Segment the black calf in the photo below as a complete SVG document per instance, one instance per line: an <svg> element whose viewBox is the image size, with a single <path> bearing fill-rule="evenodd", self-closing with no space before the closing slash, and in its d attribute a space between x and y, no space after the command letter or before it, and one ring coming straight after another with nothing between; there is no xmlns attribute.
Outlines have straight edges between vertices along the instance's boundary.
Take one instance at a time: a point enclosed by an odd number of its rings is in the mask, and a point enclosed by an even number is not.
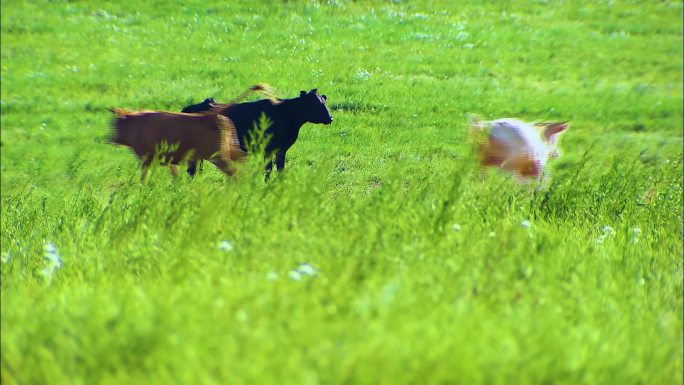
<svg viewBox="0 0 684 385"><path fill-rule="evenodd" d="M325 105L327 99L326 95L318 95L316 88L308 92L302 90L298 98L280 100L275 103L267 99L251 102L230 105L221 109L219 113L231 119L237 130L242 151L248 151L246 144L255 125L260 129L259 121L263 113L272 123L263 134L268 140L265 146L264 157L266 161L265 168L265 179L268 179L273 167L273 156L275 155L276 168L280 171L284 170L286 153L295 142L298 136L300 128L306 123L323 124L331 124L333 119ZM202 103L185 108L198 108L192 112L199 112L211 109L210 105L214 103L213 99L207 99ZM189 162L188 167L188 174L192 176L196 170L196 162Z"/></svg>

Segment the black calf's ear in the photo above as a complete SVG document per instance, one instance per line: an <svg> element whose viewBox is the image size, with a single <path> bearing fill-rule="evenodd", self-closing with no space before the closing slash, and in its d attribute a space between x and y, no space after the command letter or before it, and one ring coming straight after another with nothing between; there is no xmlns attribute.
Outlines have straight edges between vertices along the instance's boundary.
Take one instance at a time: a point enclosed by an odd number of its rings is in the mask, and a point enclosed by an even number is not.
<svg viewBox="0 0 684 385"><path fill-rule="evenodd" d="M327 101L327 96L325 95L321 95L322 98L326 101Z"/></svg>
<svg viewBox="0 0 684 385"><path fill-rule="evenodd" d="M315 94L317 93L317 89L312 89L310 92L310 93Z"/></svg>
<svg viewBox="0 0 684 385"><path fill-rule="evenodd" d="M302 91L304 90L300 91L300 97L301 97L306 95L306 91Z"/></svg>

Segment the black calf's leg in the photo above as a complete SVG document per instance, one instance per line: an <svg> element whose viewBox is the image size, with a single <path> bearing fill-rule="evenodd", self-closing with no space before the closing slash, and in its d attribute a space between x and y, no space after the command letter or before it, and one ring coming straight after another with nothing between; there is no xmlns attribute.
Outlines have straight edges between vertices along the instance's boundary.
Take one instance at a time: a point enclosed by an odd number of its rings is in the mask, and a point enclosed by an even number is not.
<svg viewBox="0 0 684 385"><path fill-rule="evenodd" d="M285 165L286 153L286 151L282 150L281 150L277 152L275 159L277 169L279 172L283 170Z"/></svg>
<svg viewBox="0 0 684 385"><path fill-rule="evenodd" d="M280 150L275 154L275 161L277 170L280 172L284 170L285 161L286 157L285 158L286 151ZM273 167L273 159L268 156L264 158L267 159L265 167L265 174L264 179L266 182L269 178Z"/></svg>
<svg viewBox="0 0 684 385"><path fill-rule="evenodd" d="M273 167L273 161L272 157L268 156L265 156L265 170L264 181L268 181L269 177Z"/></svg>
<svg viewBox="0 0 684 385"><path fill-rule="evenodd" d="M195 175L196 171L197 162L195 161L189 161L188 164L187 170L187 174L192 177Z"/></svg>
<svg viewBox="0 0 684 385"><path fill-rule="evenodd" d="M188 175L192 177L196 174L197 168L197 161L189 161L188 164L187 171ZM203 170L203 161L199 159L199 168L200 174Z"/></svg>
<svg viewBox="0 0 684 385"><path fill-rule="evenodd" d="M215 104L215 100L212 98L207 98L201 103L184 107L181 112L186 113L195 113L207 111L211 109ZM195 175L197 167L197 162L195 161L188 162L187 174L192 177ZM203 170L203 164L200 159L200 172L204 171Z"/></svg>

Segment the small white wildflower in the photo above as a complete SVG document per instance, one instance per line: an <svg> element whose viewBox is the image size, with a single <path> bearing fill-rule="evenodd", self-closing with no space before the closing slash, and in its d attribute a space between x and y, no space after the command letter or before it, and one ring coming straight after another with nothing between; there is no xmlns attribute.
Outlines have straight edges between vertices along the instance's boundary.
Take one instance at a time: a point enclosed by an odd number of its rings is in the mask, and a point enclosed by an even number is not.
<svg viewBox="0 0 684 385"><path fill-rule="evenodd" d="M57 252L57 250L55 246L52 242L46 242L45 245L45 250L47 254L56 254Z"/></svg>
<svg viewBox="0 0 684 385"><path fill-rule="evenodd" d="M47 268L52 269L53 271L62 267L62 262L61 257L53 243L49 242L46 242L45 247L46 253L44 258L48 260L48 264Z"/></svg>
<svg viewBox="0 0 684 385"><path fill-rule="evenodd" d="M49 263L48 264L49 266L54 268L55 269L61 268L62 266L61 256L53 254L49 254L45 256Z"/></svg>
<svg viewBox="0 0 684 385"><path fill-rule="evenodd" d="M469 35L467 32L463 31L459 31L457 35L456 35L454 39L458 41L462 41L466 39Z"/></svg>
<svg viewBox="0 0 684 385"><path fill-rule="evenodd" d="M268 281L274 281L278 278L278 274L276 272L272 271L268 273L266 278L267 278Z"/></svg>
<svg viewBox="0 0 684 385"><path fill-rule="evenodd" d="M8 252L4 252L2 255L2 263L6 264L9 263L9 262L11 258L11 254Z"/></svg>
<svg viewBox="0 0 684 385"><path fill-rule="evenodd" d="M223 251L229 252L234 250L234 246L228 241L226 240L224 240L219 243L219 249Z"/></svg>
<svg viewBox="0 0 684 385"><path fill-rule="evenodd" d="M237 321L245 323L248 319L248 315L247 312L243 310L240 310L236 312L235 317Z"/></svg>
<svg viewBox="0 0 684 385"><path fill-rule="evenodd" d="M601 228L601 232L602 232L596 240L596 244L601 244L609 238L615 236L616 232L615 231L612 227L607 225L603 225Z"/></svg>
<svg viewBox="0 0 684 385"><path fill-rule="evenodd" d="M405 16L405 12L397 11L390 10L389 12L388 10L388 17L391 18L398 18L403 20L403 19L406 15Z"/></svg>
<svg viewBox="0 0 684 385"><path fill-rule="evenodd" d="M41 269L41 273L45 278L49 280L52 278L54 271L54 269L46 267L46 268Z"/></svg>
<svg viewBox="0 0 684 385"><path fill-rule="evenodd" d="M359 69L355 75L355 78L359 80L367 80L370 78L370 74L367 70L363 69Z"/></svg>
<svg viewBox="0 0 684 385"><path fill-rule="evenodd" d="M465 45L464 43L463 48L467 49L471 49L474 48L474 44L468 43L466 44Z"/></svg>
<svg viewBox="0 0 684 385"><path fill-rule="evenodd" d="M306 263L301 263L296 269L292 270L288 273L289 277L293 280L298 281L306 276L315 277L317 274L317 269L310 264Z"/></svg>
<svg viewBox="0 0 684 385"><path fill-rule="evenodd" d="M301 274L297 270L293 270L289 272L289 276L292 280L297 281L299 281L301 278Z"/></svg>
<svg viewBox="0 0 684 385"><path fill-rule="evenodd" d="M531 226L531 222L528 220L524 220L521 222L521 226L524 228L530 228Z"/></svg>
<svg viewBox="0 0 684 385"><path fill-rule="evenodd" d="M456 232L462 231L461 230L461 226L458 224L453 224L451 227L452 230Z"/></svg>
<svg viewBox="0 0 684 385"><path fill-rule="evenodd" d="M611 227L607 225L603 225L601 229L604 235L609 236L614 236L615 234L615 230Z"/></svg>
<svg viewBox="0 0 684 385"><path fill-rule="evenodd" d="M46 266L41 270L42 275L47 279L50 280L55 272L62 267L62 262L61 257L58 252L55 246L52 242L45 242L45 258L48 262Z"/></svg>
<svg viewBox="0 0 684 385"><path fill-rule="evenodd" d="M638 243L640 234L641 234L641 229L637 227L633 227L635 228L632 228L632 237L631 239L633 243Z"/></svg>
<svg viewBox="0 0 684 385"><path fill-rule="evenodd" d="M312 276L315 276L317 272L316 268L311 265L307 263L302 263L297 269L297 271L301 274Z"/></svg>

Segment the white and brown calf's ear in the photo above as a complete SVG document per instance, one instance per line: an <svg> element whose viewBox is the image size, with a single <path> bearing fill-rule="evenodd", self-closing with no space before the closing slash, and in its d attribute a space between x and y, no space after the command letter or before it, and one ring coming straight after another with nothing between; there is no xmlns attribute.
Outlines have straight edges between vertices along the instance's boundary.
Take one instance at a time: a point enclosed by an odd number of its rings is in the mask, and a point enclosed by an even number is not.
<svg viewBox="0 0 684 385"><path fill-rule="evenodd" d="M555 122L551 123L547 123L543 125L545 125L544 134L544 138L550 143L555 143L558 136L566 131L569 126L568 122Z"/></svg>
<svg viewBox="0 0 684 385"><path fill-rule="evenodd" d="M558 138L561 134L565 132L569 126L567 122L556 122L554 123L548 123L544 131L544 137L548 143L550 147L549 157L552 159L558 158L561 154L561 153L557 146Z"/></svg>

